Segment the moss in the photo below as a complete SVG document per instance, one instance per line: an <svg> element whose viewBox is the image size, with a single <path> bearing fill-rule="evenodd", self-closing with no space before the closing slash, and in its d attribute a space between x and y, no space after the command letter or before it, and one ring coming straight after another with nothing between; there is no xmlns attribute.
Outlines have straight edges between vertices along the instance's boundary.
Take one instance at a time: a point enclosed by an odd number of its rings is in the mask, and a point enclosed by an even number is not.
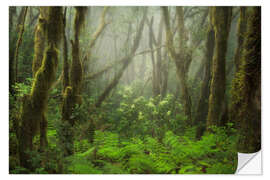
<svg viewBox="0 0 270 180"><path fill-rule="evenodd" d="M85 7L76 7L76 10L74 22L74 41L71 41L72 45L72 60L70 74L70 82L67 82L69 77L67 75L69 67L66 58L64 64L66 69L64 70L65 72L64 85L65 89L63 94L62 117L62 121L66 123L68 123L67 127L71 133L71 129L74 125L75 124L74 120L71 116L76 105L77 104L81 105L82 101L81 95L80 94L83 76L83 72L82 65L80 58L79 43L79 35L83 24L85 19L85 16L87 8ZM66 154L64 155L69 155L73 153L73 138L69 138L69 135L65 135L67 136L62 140L65 141L70 141L68 142L61 142L61 144L63 144L62 148ZM67 143L71 144L71 147L69 147L63 146ZM64 41L64 45L65 47L65 43Z"/></svg>
<svg viewBox="0 0 270 180"><path fill-rule="evenodd" d="M51 43L52 43L57 47L59 46L61 38L62 38L63 26L62 22L63 18L62 7L50 7L48 13L47 23L48 25L47 32L47 36L48 44Z"/></svg>
<svg viewBox="0 0 270 180"><path fill-rule="evenodd" d="M240 16L238 22L238 27L237 36L238 46L236 50L234 60L236 71L237 72L238 72L240 64L240 61L243 49L244 35L244 34L246 30L247 20L247 16L246 7L240 7Z"/></svg>
<svg viewBox="0 0 270 180"><path fill-rule="evenodd" d="M236 123L239 131L240 135L238 146L238 151L246 153L251 153L256 152L261 149L261 53L261 16L259 7L254 7L252 12L248 19L247 30L245 34L244 47L241 58L239 70L234 79L233 82L232 90L231 90L233 102L232 103L232 121Z"/></svg>
<svg viewBox="0 0 270 180"><path fill-rule="evenodd" d="M33 149L33 137L38 133L39 129L41 134L40 145L46 145L47 143L46 133L47 127L46 112L47 108L48 98L49 91L55 79L58 62L58 51L55 46L58 44L59 38L53 39L47 39L48 45L43 56L42 65L35 74L30 94L24 96L20 114L19 119L19 128L17 132L17 135L19 143L19 153L21 166L31 169L31 164L29 164L29 156L27 153L28 151ZM53 7L49 7L49 14L54 12L55 19L59 19L62 13L59 8ZM46 29L48 32L52 32L51 29L55 29L55 23L51 23L52 17L48 19L48 25ZM61 24L61 20L58 24Z"/></svg>
<svg viewBox="0 0 270 180"><path fill-rule="evenodd" d="M225 92L226 80L225 73L226 65L225 61L226 59L227 43L230 27L232 12L232 7L211 7L210 12L211 20L215 33L215 46L213 59L212 66L212 77L210 87L209 107L208 112L207 123L207 127L214 125L218 126L221 125L222 111L223 111Z"/></svg>
<svg viewBox="0 0 270 180"><path fill-rule="evenodd" d="M34 57L32 66L33 78L40 67L41 67L43 56L44 51L45 47L45 31L46 21L40 14L38 21L38 23L35 30L34 48Z"/></svg>

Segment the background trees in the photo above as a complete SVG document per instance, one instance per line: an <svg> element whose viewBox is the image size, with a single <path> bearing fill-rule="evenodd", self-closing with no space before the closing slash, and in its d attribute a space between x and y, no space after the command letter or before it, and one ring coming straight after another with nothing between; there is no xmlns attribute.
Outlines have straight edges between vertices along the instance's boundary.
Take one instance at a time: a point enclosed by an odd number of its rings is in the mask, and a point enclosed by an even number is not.
<svg viewBox="0 0 270 180"><path fill-rule="evenodd" d="M254 152L260 150L260 8L256 7L10 7L10 92L10 171L14 173L234 173L237 164L236 152Z"/></svg>

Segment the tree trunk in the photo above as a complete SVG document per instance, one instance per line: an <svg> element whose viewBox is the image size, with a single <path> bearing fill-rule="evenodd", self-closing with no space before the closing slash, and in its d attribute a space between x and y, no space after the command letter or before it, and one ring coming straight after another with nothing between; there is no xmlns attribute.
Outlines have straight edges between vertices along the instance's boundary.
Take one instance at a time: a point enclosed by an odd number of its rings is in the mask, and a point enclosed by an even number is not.
<svg viewBox="0 0 270 180"><path fill-rule="evenodd" d="M20 165L26 168L30 168L31 170L31 165L29 161L29 154L26 152L33 150L32 142L34 137L37 133L39 128L44 128L39 131L46 132L44 124L44 119L47 107L49 91L51 86L55 80L56 73L58 64L58 53L57 46L59 43L61 37L62 7L50 7L49 9L48 18L46 19L47 25L46 31L47 31L46 41L48 41L48 45L45 51L41 67L36 73L34 81L32 85L31 93L29 95L25 95L23 99L22 110L19 117L20 123L19 127L17 130L17 135L19 143L19 153ZM48 34L54 32L53 36ZM41 125L43 121L43 126Z"/></svg>
<svg viewBox="0 0 270 180"><path fill-rule="evenodd" d="M248 19L247 24L247 30L245 34L245 38L243 46L242 54L240 60L239 72L237 72L233 82L232 91L231 89L232 97L232 109L233 117L232 121L236 123L240 135L238 143L238 151L244 153L253 153L259 151L261 148L261 7L254 7Z"/></svg>
<svg viewBox="0 0 270 180"><path fill-rule="evenodd" d="M244 34L246 31L247 22L247 18L246 7L240 7L240 16L238 22L238 30L237 34L238 42L238 46L236 50L234 59L235 67L235 72L237 72L239 71L240 61L240 55L242 54L244 38Z"/></svg>
<svg viewBox="0 0 270 180"><path fill-rule="evenodd" d="M210 90L211 69L215 42L215 35L211 25L210 24L208 30L207 34L206 49L205 59L205 63L203 63L204 74L200 92L200 96L194 121L197 126L198 126L196 132L196 138L199 140L206 128L206 121L208 110L208 102Z"/></svg>
<svg viewBox="0 0 270 180"><path fill-rule="evenodd" d="M191 51L186 50L186 43L187 39L185 30L184 26L183 11L182 7L176 7L176 12L178 19L178 25L179 47L179 52L176 52L176 51L173 44L173 36L170 25L170 20L169 16L168 9L167 7L162 7L162 9L164 17L166 29L166 42L168 50L171 56L175 63L177 72L178 78L180 82L181 94L181 99L183 103L184 111L184 112L187 117L186 125L192 125L191 108L192 107L191 100L187 84L187 75L189 67L191 60Z"/></svg>
<svg viewBox="0 0 270 180"><path fill-rule="evenodd" d="M45 49L45 45L46 33L45 35L46 27L46 19L48 15L48 8L46 7L40 7L40 12L37 24L35 28L35 32L34 43L35 41L34 48L34 57L32 65L32 69L33 77L34 78L36 73L41 66L43 58L43 54Z"/></svg>
<svg viewBox="0 0 270 180"><path fill-rule="evenodd" d="M211 15L211 21L215 31L215 44L214 55L212 65L212 75L210 88L209 105L207 121L207 128L213 125L219 126L221 122L222 111L222 107L224 102L226 83L225 71L226 67L225 65L227 46L227 42L230 29L231 20L232 14L232 7L211 7L210 11Z"/></svg>
<svg viewBox="0 0 270 180"><path fill-rule="evenodd" d="M67 156L73 154L73 146L74 140L72 130L71 128L73 127L75 123L75 119L70 117L72 114L76 104L80 105L82 103L81 90L83 75L82 63L80 59L80 53L79 38L83 24L85 20L85 17L87 9L86 7L76 7L75 17L74 22L74 41L71 41L72 47L72 60L70 72L70 85L65 88L63 96L62 117L63 124L62 125L67 127L62 127L68 129L69 133L63 133L63 139L61 139L63 147L64 155ZM67 147L66 144L70 144Z"/></svg>

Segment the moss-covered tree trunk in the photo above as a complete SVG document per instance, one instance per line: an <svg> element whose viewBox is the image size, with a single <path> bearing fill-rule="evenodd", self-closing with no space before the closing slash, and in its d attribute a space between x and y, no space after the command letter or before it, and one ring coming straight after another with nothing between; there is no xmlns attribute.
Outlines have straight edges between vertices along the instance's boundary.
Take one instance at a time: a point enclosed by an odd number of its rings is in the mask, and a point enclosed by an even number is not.
<svg viewBox="0 0 270 180"><path fill-rule="evenodd" d="M39 15L37 24L35 28L34 45L34 57L32 65L32 70L33 78L34 78L36 73L41 66L43 58L44 50L45 50L46 36L46 19L48 16L48 7L40 7L40 13Z"/></svg>
<svg viewBox="0 0 270 180"><path fill-rule="evenodd" d="M64 73L65 77L63 78L65 82L64 86L65 88L63 96L62 117L63 124L63 128L66 128L66 130L61 132L63 137L61 140L62 147L64 151L65 156L73 154L73 137L72 128L75 122L71 116L76 105L76 104L80 105L82 103L82 99L80 93L81 93L81 89L83 77L83 72L82 63L80 59L80 53L79 38L85 19L87 8L85 7L76 7L75 17L74 22L74 41L71 41L72 45L72 59L70 72L70 76L67 76L67 72L69 68L67 63L67 59L65 59L64 64L64 68L66 68ZM65 37L64 39L64 49L65 47ZM70 82L68 82L68 78L70 78Z"/></svg>
<svg viewBox="0 0 270 180"><path fill-rule="evenodd" d="M30 94L24 96L19 117L19 124L17 130L17 135L19 143L19 153L20 165L26 168L31 168L31 165L29 161L30 157L28 152L33 150L33 138L37 133L40 127L42 121L44 120L46 112L48 100L49 90L55 79L55 75L57 70L58 60L58 52L57 48L61 37L62 28L61 24L62 14L62 7L49 7L48 17L46 20L47 26L46 31L46 35L47 47L45 51L41 66L36 73Z"/></svg>
<svg viewBox="0 0 270 180"><path fill-rule="evenodd" d="M203 67L204 71L202 84L201 87L199 100L198 104L194 121L197 126L198 126L196 132L196 138L200 138L203 134L206 128L206 121L208 110L208 101L210 92L210 88L211 71L211 67L214 50L215 36L214 31L212 28L211 23L208 28L206 44L206 46L205 61Z"/></svg>
<svg viewBox="0 0 270 180"><path fill-rule="evenodd" d="M232 92L232 109L233 117L232 121L236 123L240 134L238 145L238 151L245 153L251 153L259 151L261 148L261 7L254 7L251 12L248 19L247 26L247 30L244 36L244 41L242 54L240 60L239 72L236 75L233 81Z"/></svg>
<svg viewBox="0 0 270 180"><path fill-rule="evenodd" d="M227 46L228 37L230 29L231 20L232 14L232 7L211 7L210 11L211 15L211 22L213 26L215 34L215 44L214 55L212 63L212 74L210 88L209 105L207 121L207 127L214 125L219 126L221 123L221 119L224 103L226 81L225 72L226 67L225 65Z"/></svg>
<svg viewBox="0 0 270 180"><path fill-rule="evenodd" d="M240 16L238 22L237 38L238 44L235 54L234 58L235 68L235 72L239 72L240 60L242 53L244 41L244 35L246 31L247 21L247 11L246 13L247 8L245 7L240 7Z"/></svg>

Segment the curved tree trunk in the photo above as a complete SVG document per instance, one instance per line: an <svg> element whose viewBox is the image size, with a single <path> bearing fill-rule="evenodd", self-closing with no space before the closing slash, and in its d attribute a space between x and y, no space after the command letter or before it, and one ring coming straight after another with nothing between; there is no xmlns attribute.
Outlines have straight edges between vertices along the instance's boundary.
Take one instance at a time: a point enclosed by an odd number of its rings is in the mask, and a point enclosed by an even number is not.
<svg viewBox="0 0 270 180"><path fill-rule="evenodd" d="M18 128L16 133L18 138L19 144L19 157L21 166L31 169L31 165L29 161L29 154L26 152L33 150L33 146L32 142L34 137L42 126L41 125L44 120L47 107L49 91L51 86L54 82L58 64L58 52L57 48L61 37L62 28L61 24L62 20L62 7L50 7L49 9L48 18L46 18L47 26L46 30L47 32L46 40L48 43L47 47L45 51L41 66L37 72L34 81L32 85L31 93L24 96L19 119L20 121ZM49 34L53 32L53 35ZM46 133L46 129L44 129Z"/></svg>

